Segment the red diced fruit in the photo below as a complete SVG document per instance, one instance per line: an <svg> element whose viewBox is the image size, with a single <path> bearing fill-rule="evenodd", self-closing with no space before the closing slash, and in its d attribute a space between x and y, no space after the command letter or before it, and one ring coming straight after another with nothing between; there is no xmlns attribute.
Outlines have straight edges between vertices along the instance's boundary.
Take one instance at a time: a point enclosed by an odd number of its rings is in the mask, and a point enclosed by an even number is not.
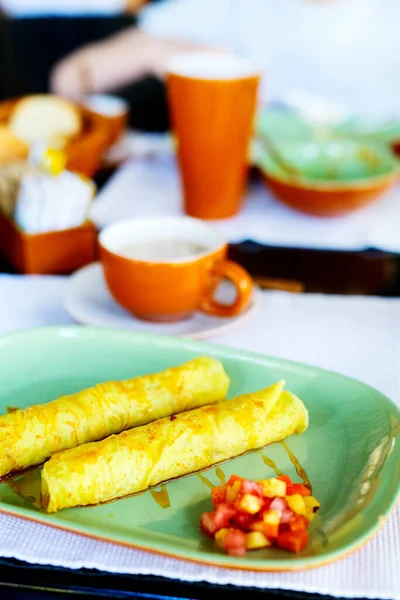
<svg viewBox="0 0 400 600"><path fill-rule="evenodd" d="M279 525L277 525L265 524L264 528L264 532L267 537L273 539L274 539L278 538L279 532Z"/></svg>
<svg viewBox="0 0 400 600"><path fill-rule="evenodd" d="M241 551L242 549L246 549L246 534L238 529L230 528L227 533L225 537L224 542L225 549L229 551L233 550L237 550Z"/></svg>
<svg viewBox="0 0 400 600"><path fill-rule="evenodd" d="M245 479L237 475L233 474L234 475L231 475L227 483L227 485L234 485L235 482L240 481L238 482L243 482L244 480Z"/></svg>
<svg viewBox="0 0 400 600"><path fill-rule="evenodd" d="M218 528L216 527L215 520L215 513L213 512L205 512L201 515L200 522L200 526L201 528L208 536L213 537L216 532Z"/></svg>
<svg viewBox="0 0 400 600"><path fill-rule="evenodd" d="M285 508L282 512L280 516L280 522L281 524L285 524L290 522L294 515L293 510L292 512L289 508Z"/></svg>
<svg viewBox="0 0 400 600"><path fill-rule="evenodd" d="M289 476L285 475L281 475L283 476L278 476L277 479L278 479L285 482L287 486L292 485L292 482Z"/></svg>
<svg viewBox="0 0 400 600"><path fill-rule="evenodd" d="M296 494L300 494L300 496L311 496L311 490L306 486L301 483L294 483L293 486L293 493Z"/></svg>
<svg viewBox="0 0 400 600"><path fill-rule="evenodd" d="M212 489L211 496L211 500L214 505L220 504L225 502L226 492L226 486L224 485L220 485L222 486L217 486Z"/></svg>
<svg viewBox="0 0 400 600"><path fill-rule="evenodd" d="M264 512L269 510L270 508L270 506L273 500L272 498L266 498L264 497L263 501L264 501L263 505L263 509L262 509Z"/></svg>
<svg viewBox="0 0 400 600"><path fill-rule="evenodd" d="M291 552L297 553L304 549L308 542L308 534L307 530L294 532L287 530L281 532L278 537L277 542L278 546Z"/></svg>
<svg viewBox="0 0 400 600"><path fill-rule="evenodd" d="M297 483L287 487L286 495L293 495L298 494L302 496L311 496L311 492L309 488L302 484Z"/></svg>
<svg viewBox="0 0 400 600"><path fill-rule="evenodd" d="M274 539L278 537L279 531L279 523L273 524L269 523L265 523L264 521L257 520L251 524L249 529L252 531L258 531L264 534L268 539Z"/></svg>
<svg viewBox="0 0 400 600"><path fill-rule="evenodd" d="M239 491L241 487L241 482L237 480L232 483L233 484L228 484L226 488L225 502L229 504L234 504L236 500L239 493Z"/></svg>
<svg viewBox="0 0 400 600"><path fill-rule="evenodd" d="M249 531L254 521L254 519L253 515L236 511L236 513L232 520L233 525L237 527L243 531Z"/></svg>
<svg viewBox="0 0 400 600"><path fill-rule="evenodd" d="M263 486L258 483L257 482L248 480L244 480L241 485L241 492L244 494L252 494L261 498L263 497Z"/></svg>
<svg viewBox="0 0 400 600"><path fill-rule="evenodd" d="M247 551L266 548L274 544L291 552L300 552L308 544L308 526L320 504L312 495L310 490L302 484L294 484L287 475L255 481L232 475L227 483L213 488L211 495L214 510L201 514L200 526L204 533L213 538L216 546L231 556L244 557Z"/></svg>
<svg viewBox="0 0 400 600"><path fill-rule="evenodd" d="M305 517L301 515L294 515L288 524L290 529L293 532L304 531L308 528L309 523Z"/></svg>
<svg viewBox="0 0 400 600"><path fill-rule="evenodd" d="M287 508L287 504L284 498L277 497L272 500L272 501L269 507L270 510L274 510L278 512L280 514Z"/></svg>
<svg viewBox="0 0 400 600"><path fill-rule="evenodd" d="M236 515L236 511L234 507L230 505L226 504L219 504L216 508L214 515L214 522L217 530L222 528L229 527L231 519Z"/></svg>

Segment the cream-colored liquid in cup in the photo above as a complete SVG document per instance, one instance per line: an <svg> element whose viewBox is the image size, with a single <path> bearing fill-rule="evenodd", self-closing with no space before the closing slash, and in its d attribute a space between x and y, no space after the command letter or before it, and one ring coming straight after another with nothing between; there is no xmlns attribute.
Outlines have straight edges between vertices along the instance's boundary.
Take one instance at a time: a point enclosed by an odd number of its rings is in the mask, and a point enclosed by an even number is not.
<svg viewBox="0 0 400 600"><path fill-rule="evenodd" d="M186 258L204 253L207 249L206 247L195 243L176 240L158 240L156 241L151 241L137 242L122 246L119 250L119 254L134 259L148 261L168 261Z"/></svg>

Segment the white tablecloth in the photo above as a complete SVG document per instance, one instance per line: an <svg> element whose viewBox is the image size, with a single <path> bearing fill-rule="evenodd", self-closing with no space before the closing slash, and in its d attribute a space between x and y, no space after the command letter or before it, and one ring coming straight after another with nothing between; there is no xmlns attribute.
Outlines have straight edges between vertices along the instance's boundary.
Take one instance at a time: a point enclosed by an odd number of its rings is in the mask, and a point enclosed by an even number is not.
<svg viewBox="0 0 400 600"><path fill-rule="evenodd" d="M0 556L13 557L30 562L75 568L84 567L131 574L153 574L190 581L200 581L324 593L336 596L376 598L400 600L400 508L398 507L388 522L373 540L356 553L329 566L298 573L274 573L266 574L220 569L188 563L85 538L0 514ZM358 378L382 391L400 405L400 300L369 297L341 297L317 295L295 295L279 292L264 292L260 311L250 320L237 329L213 339L214 342L314 364ZM62 307L66 278L0 276L0 334L30 327L72 323Z"/></svg>
<svg viewBox="0 0 400 600"><path fill-rule="evenodd" d="M396 253L400 252L400 186L395 187L371 205L346 216L331 218L323 218L306 215L291 209L278 201L260 182L249 187L240 213L234 218L216 221L212 223L230 243L252 240L266 245L354 251L373 248ZM134 132L127 141L127 153L135 156L119 170L100 193L92 208L92 217L99 228L121 219L155 215L182 215L182 197L177 167L168 140L158 136L139 137L136 141ZM154 150L154 154L146 154L146 148L148 153Z"/></svg>

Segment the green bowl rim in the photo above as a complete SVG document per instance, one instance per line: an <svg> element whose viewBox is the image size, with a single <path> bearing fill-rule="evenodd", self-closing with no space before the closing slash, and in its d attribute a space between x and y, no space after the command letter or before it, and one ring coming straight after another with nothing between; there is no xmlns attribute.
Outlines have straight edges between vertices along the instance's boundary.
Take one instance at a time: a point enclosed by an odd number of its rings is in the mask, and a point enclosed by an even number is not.
<svg viewBox="0 0 400 600"><path fill-rule="evenodd" d="M400 176L400 160L390 148L384 144L368 142L363 142L352 139L344 140L332 140L325 142L318 142L311 140L285 142L288 144L300 145L301 144L325 144L337 143L348 146L348 145L368 148L375 151L376 154L387 159L389 164L386 173L367 176L357 179L341 180L315 179L308 177L286 175L274 173L259 160L255 159L255 167L268 179L274 180L284 185L300 189L304 189L328 192L349 191L359 191L394 184ZM263 150L264 154L269 154L267 150Z"/></svg>

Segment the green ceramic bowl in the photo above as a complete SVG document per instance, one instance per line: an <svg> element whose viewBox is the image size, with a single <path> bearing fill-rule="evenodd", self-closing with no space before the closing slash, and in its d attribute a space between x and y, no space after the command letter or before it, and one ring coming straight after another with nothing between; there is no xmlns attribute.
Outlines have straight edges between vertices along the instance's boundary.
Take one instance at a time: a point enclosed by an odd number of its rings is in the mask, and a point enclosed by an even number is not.
<svg viewBox="0 0 400 600"><path fill-rule="evenodd" d="M383 120L376 119L372 120L354 116L339 123L327 123L326 125L317 127L305 119L296 111L284 106L262 106L258 112L256 122L256 135L266 135L278 141L283 139L292 140L318 140L321 136L333 140L341 140L348 139L368 143L377 143L389 146L393 146L400 141L400 121L395 119Z"/></svg>
<svg viewBox="0 0 400 600"><path fill-rule="evenodd" d="M165 484L171 506L162 508L150 491L111 503L93 507L70 509L49 515L14 493L7 484L0 485L0 510L8 513L81 534L209 565L262 571L304 569L326 564L355 550L369 539L383 524L394 507L400 488L400 411L389 399L367 385L340 375L302 364L205 343L152 335L76 326L33 330L0 337L0 413L6 412L7 407L25 407L33 403L47 402L61 395L74 392L102 381L127 378L177 365L196 356L206 354L220 358L231 378L230 397L264 388L281 379L286 380L286 387L302 398L309 411L310 425L304 434L288 438L287 445L307 473L322 507L310 527L310 544L297 556L276 548L251 552L244 559L223 555L197 528L201 512L211 509L210 490L203 478L216 485L219 481L215 467L203 472L202 477L193 474ZM279 443L222 464L221 468L226 477L234 473L256 479L273 476L274 472L262 459L273 460L280 470L299 480L287 450Z"/></svg>
<svg viewBox="0 0 400 600"><path fill-rule="evenodd" d="M261 107L258 112L256 119L256 137L261 137L265 135L276 141L285 140L311 141L315 140L316 132L315 128L296 112L287 108L273 107ZM329 133L333 136L333 129L329 126Z"/></svg>
<svg viewBox="0 0 400 600"><path fill-rule="evenodd" d="M273 142L273 151L266 147L261 135L254 147L254 162L259 167L266 183L273 193L283 202L300 211L323 216L336 216L348 213L373 202L397 182L400 171L400 162L385 145L346 140L325 141L305 140L286 140L279 142Z"/></svg>

